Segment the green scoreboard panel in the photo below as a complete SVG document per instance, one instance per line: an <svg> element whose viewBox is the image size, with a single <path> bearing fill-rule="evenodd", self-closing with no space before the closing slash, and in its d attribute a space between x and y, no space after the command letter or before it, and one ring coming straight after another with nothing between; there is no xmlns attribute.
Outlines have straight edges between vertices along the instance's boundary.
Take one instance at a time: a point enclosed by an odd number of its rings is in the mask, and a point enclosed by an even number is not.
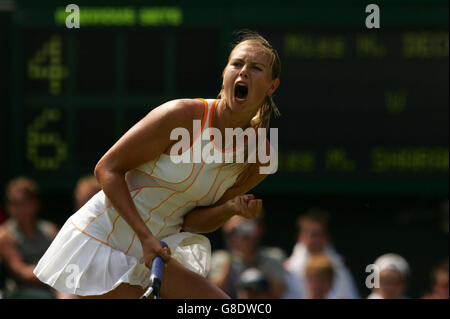
<svg viewBox="0 0 450 319"><path fill-rule="evenodd" d="M77 178L93 171L96 163L122 134L153 108L170 99L185 97L215 98L221 86L221 73L226 61L234 31L244 28L255 29L268 38L278 51L282 62L281 85L275 96L283 117L272 120L271 126L278 129L279 164L277 174L267 178L257 189L264 193L322 192L344 193L355 192L422 193L444 194L448 192L449 143L448 1L379 2L381 17L381 29L366 29L365 1L346 1L288 2L224 1L213 4L209 1L172 1L110 2L102 1L80 2L80 29L67 29L65 22L68 15L62 2L18 2L13 17L11 59L11 107L7 128L12 142L8 153L10 177L20 174L32 175L48 191L71 190Z"/></svg>

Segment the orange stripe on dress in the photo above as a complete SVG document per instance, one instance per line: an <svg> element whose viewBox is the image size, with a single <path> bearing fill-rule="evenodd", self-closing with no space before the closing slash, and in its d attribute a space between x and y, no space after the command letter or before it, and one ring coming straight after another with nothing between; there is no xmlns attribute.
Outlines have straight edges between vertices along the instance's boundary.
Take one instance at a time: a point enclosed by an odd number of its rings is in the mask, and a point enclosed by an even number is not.
<svg viewBox="0 0 450 319"><path fill-rule="evenodd" d="M203 168L205 164L203 161L202 165L199 170L191 184L186 187L183 191L177 191L168 196L167 198L162 201L155 207L151 209L148 213L148 217L144 222L144 223L148 223L151 219L151 213L172 197L172 196L186 192L194 183L198 177ZM196 99L201 100L204 102L205 106L204 117L203 115L201 130L197 137L201 135L203 131L204 126L206 122L207 116L208 114L211 115L214 108L215 102L217 102L217 98L214 102L209 112L207 111L208 107L208 103L205 99L199 98ZM136 237L136 233L134 233L130 244L127 249L125 253L127 254L133 245ZM208 158L210 154L209 153L207 158ZM195 162L193 167L194 168L195 166Z"/></svg>
<svg viewBox="0 0 450 319"><path fill-rule="evenodd" d="M109 237L112 232L108 235L108 242L105 242L85 232L86 228L97 218L101 216L105 211L113 205L108 205L102 213L95 217L86 225L84 229L82 229L75 224L72 220L70 220L74 227L81 232L89 237L98 241L101 243L106 245L114 249L122 251L116 248L115 248L108 244L109 242ZM145 187L140 187L129 191L132 192L136 190L140 190L132 197L134 198L140 191L141 190L145 188L160 188L172 190L172 189L166 187L154 186L143 186ZM115 222L120 216L121 215L117 215ZM114 231L114 227L113 225L113 229Z"/></svg>
<svg viewBox="0 0 450 319"><path fill-rule="evenodd" d="M117 221L121 216L119 213L118 215L115 219L113 223L112 229L110 233L108 234L107 239L108 244L109 242L110 236L111 236L115 229L115 225ZM141 192L142 188L134 194L132 198L133 199Z"/></svg>
<svg viewBox="0 0 450 319"><path fill-rule="evenodd" d="M134 192L132 191L148 188L158 188L165 189L176 192L178 190L174 189L168 187L162 186L142 186L135 188L129 191L132 192Z"/></svg>
<svg viewBox="0 0 450 319"><path fill-rule="evenodd" d="M145 171L138 169L134 169L134 170L144 174L147 175L147 176L157 180L160 181L170 184L179 184L184 182L190 178L191 177L195 167L193 164L191 172L184 180L177 182L170 182L155 176L147 173Z"/></svg>
<svg viewBox="0 0 450 319"><path fill-rule="evenodd" d="M113 223L112 229L110 233L108 234L107 239L108 244L109 242L110 236L111 236L115 229L115 225L120 216L119 214L115 219Z"/></svg>
<svg viewBox="0 0 450 319"><path fill-rule="evenodd" d="M225 164L222 164L217 172L214 180L207 193L204 195L199 199L194 201L195 200L190 200L186 202L186 203L172 211L172 213L164 217L164 224L163 226L158 233L157 236L161 233L167 224L166 223L167 218L171 217L178 209L185 207L188 203L195 202L197 203L203 199L208 196L216 182L218 176L224 165Z"/></svg>
<svg viewBox="0 0 450 319"><path fill-rule="evenodd" d="M70 220L73 226L82 233L91 238L100 242L101 243L110 247L117 250L117 249L108 244L108 243L101 240L85 232L85 231L81 229L76 225L75 224L72 220L72 219Z"/></svg>
<svg viewBox="0 0 450 319"><path fill-rule="evenodd" d="M217 178L220 173L220 172L224 166L224 164L222 164L216 174L215 178L208 191L208 192L199 199L197 200L190 200L188 201L183 205L177 208L168 215L164 217L164 224L163 226L157 234L156 236L158 236L163 230L166 227L167 223L167 219L173 215L178 209L185 207L188 203L197 202L197 203L203 199L208 196L216 182Z"/></svg>
<svg viewBox="0 0 450 319"><path fill-rule="evenodd" d="M197 98L198 100L202 100L203 101L205 106L204 107L204 113L201 126L201 131L197 135L194 141L193 142L202 134L203 129L206 122L206 120L208 113L208 102L206 100L201 98ZM212 108L214 107L213 105Z"/></svg>
<svg viewBox="0 0 450 319"><path fill-rule="evenodd" d="M212 200L210 204L210 205L214 203L217 193L220 188L226 180L230 178L230 177L234 175L233 174L234 171L231 171L222 181L217 188L215 192Z"/></svg>
<svg viewBox="0 0 450 319"><path fill-rule="evenodd" d="M190 185L189 185L182 191L177 191L170 195L165 199L156 207L155 207L149 211L149 216L147 220L144 222L147 223L151 218L151 212L158 208L165 202L173 196L177 194L185 193L195 182L203 169L205 165L206 160L209 158L210 154L209 152L204 162L202 162L202 164L194 179L193 180ZM222 163L220 170L221 170L223 165Z"/></svg>
<svg viewBox="0 0 450 319"><path fill-rule="evenodd" d="M177 182L170 182L156 176L152 175L154 170L155 169L160 158L161 154L158 156L158 160L155 163L151 172L149 173L139 169L133 169L155 179L169 184L179 184L184 182L190 178L191 177L195 167L195 165L192 166L192 168L191 172L188 177L187 176L184 180ZM205 105L204 108L204 112L201 125L201 130L193 140L193 145L188 149L190 150L191 149L198 138L202 134L206 121L208 113L208 104L206 100L201 98L197 98L195 99L203 101Z"/></svg>
<svg viewBox="0 0 450 319"><path fill-rule="evenodd" d="M205 162L203 162L200 168L191 184L186 187L183 191L179 191L175 192L170 195L165 199L159 203L156 207L152 208L148 213L148 217L144 222L144 223L148 223L151 219L151 213L172 197L172 196L186 192L194 183L197 179L201 172L205 164ZM128 253L134 243L136 237L136 233L134 233L132 237L132 240L130 244L125 253ZM209 153L206 159L209 158Z"/></svg>
<svg viewBox="0 0 450 319"><path fill-rule="evenodd" d="M103 212L99 215L95 217L86 225L84 229L80 229L71 219L71 222L74 227L84 234L108 246L112 248L114 248L107 243L109 243L109 239L114 230L116 221L122 216L118 215L113 222L113 227L107 238L107 242L105 242L85 232L86 228L97 218L101 216L106 210L112 206L113 205L109 205ZM177 191L166 187L154 186L144 186L129 191L132 192L138 190L135 195L134 193L133 199L139 194L142 189L147 188L161 188L175 191ZM129 247L125 253L128 253Z"/></svg>
<svg viewBox="0 0 450 319"><path fill-rule="evenodd" d="M162 201L155 207L151 209L148 213L148 218L144 222L146 223L151 220L151 212L158 208L165 202L173 196L178 193L182 193L188 190L195 181L203 167L203 164L193 181L184 191L179 191L173 190L174 192L170 195L166 199ZM135 170L140 172L155 179L171 184L179 184L189 179L192 175L194 171L195 167L195 163L193 164L191 172L187 178L182 181L178 182L170 182L157 177L152 175L153 171L156 166L156 162L150 174L148 174L143 170L135 169ZM202 120L201 129L199 133L194 140L193 145L197 139L202 134L204 126L205 125L208 113L208 103L205 99L197 98L199 100L203 101L205 106L204 107L204 114ZM130 244L125 253L128 253L135 241L136 234L134 233L132 237L132 240ZM165 188L167 189L172 190L171 188ZM160 153L158 160L161 155ZM166 187L162 187L160 188L164 188Z"/></svg>
<svg viewBox="0 0 450 319"><path fill-rule="evenodd" d="M203 117L202 119L200 132L197 133L197 134L193 140L192 144L186 152L191 150L198 138L202 135L204 127L205 126L208 113L208 103L205 99L199 98L195 98L198 100L200 100L204 102L204 110ZM163 154L171 156L169 155L171 154L166 154L164 153ZM185 152L181 153L184 154Z"/></svg>
<svg viewBox="0 0 450 319"><path fill-rule="evenodd" d="M161 154L159 154L159 155L153 166L152 171L151 169L150 175L154 173L153 172L156 167L159 160L160 160Z"/></svg>
<svg viewBox="0 0 450 319"><path fill-rule="evenodd" d="M85 231L89 225L93 222L98 218L104 214L107 210L108 209L113 206L111 205L113 204L108 204L110 205L107 205L103 211L98 215L92 218L88 224L84 227L83 231ZM105 196L106 198L106 195Z"/></svg>
<svg viewBox="0 0 450 319"><path fill-rule="evenodd" d="M176 194L183 193L187 191L193 184L199 175L204 165L204 162L199 170L199 171L194 179L191 183L191 184L187 186L187 188L182 191L177 191L173 193L163 200L156 206L151 209L148 213L148 217L144 222L144 223L148 223L151 219L151 213L158 208L169 199ZM128 253L134 243L136 237L136 233L134 233L130 244L127 249L125 253Z"/></svg>
<svg viewBox="0 0 450 319"><path fill-rule="evenodd" d="M92 218L89 222L82 230L82 231L86 231L87 227L98 218L104 214L107 210L113 206L112 203L108 205L107 205L103 211L98 215ZM134 198L140 191L140 189L138 187L139 191L132 197ZM131 190L130 193L134 191L135 190ZM105 198L107 198L106 196L105 194Z"/></svg>
<svg viewBox="0 0 450 319"><path fill-rule="evenodd" d="M186 187L183 191L177 191L173 193L163 200L156 206L151 209L148 213L148 217L144 222L144 223L148 223L151 219L151 213L155 210L159 208L159 207L173 196L177 194L183 193L187 191L194 183L198 177L203 168L205 163L202 163L202 165L196 175L194 179L191 183L191 184ZM127 254L131 248L134 243L136 237L136 233L134 233L130 244L127 249L125 253Z"/></svg>
<svg viewBox="0 0 450 319"><path fill-rule="evenodd" d="M103 211L98 215L93 218L84 228L83 231L85 231L89 225L93 222L98 218L104 214L107 210L108 209L112 207L113 206L112 203L108 205L107 205ZM134 196L133 198L141 191L139 190ZM135 190L132 190L128 192L132 192ZM106 195L105 193L105 198L107 198Z"/></svg>
<svg viewBox="0 0 450 319"><path fill-rule="evenodd" d="M110 247L114 248L107 243L93 236L86 233L85 232L88 226L98 218L104 214L109 208L114 205L110 204L105 207L105 208L100 214L96 216L82 229L75 225L71 219L71 222L74 227L84 234ZM147 188L159 188L171 190L176 192L177 191L166 187L158 186L145 186L143 187L139 187L129 191L132 192L136 190L140 190L132 197L134 198L142 189ZM201 131L200 134L202 133L206 120L208 104L206 100L201 98L197 98L203 101L205 105L205 109L204 114L202 121ZM154 165L150 174L152 174L156 166L156 165L160 158L161 154L160 154ZM108 240L114 229L114 226L120 215L118 215L115 220L113 224L113 229L108 236ZM132 241L126 252L127 253L131 247L131 246L134 241L135 235L134 233ZM194 183L192 183L182 192L184 192ZM203 167L203 164L197 175L197 177ZM150 220L150 215L149 217L146 222ZM191 175L193 171L195 166L195 164L191 173ZM192 181L195 182L196 178Z"/></svg>

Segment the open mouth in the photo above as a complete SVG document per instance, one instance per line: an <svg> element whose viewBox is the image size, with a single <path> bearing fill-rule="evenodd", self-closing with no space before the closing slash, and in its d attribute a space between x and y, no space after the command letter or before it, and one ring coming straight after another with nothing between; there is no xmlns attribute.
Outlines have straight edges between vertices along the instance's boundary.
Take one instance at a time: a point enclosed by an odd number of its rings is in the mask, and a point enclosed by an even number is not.
<svg viewBox="0 0 450 319"><path fill-rule="evenodd" d="M236 84L234 92L235 97L240 100L246 100L246 99L248 95L248 87L243 83L240 83Z"/></svg>

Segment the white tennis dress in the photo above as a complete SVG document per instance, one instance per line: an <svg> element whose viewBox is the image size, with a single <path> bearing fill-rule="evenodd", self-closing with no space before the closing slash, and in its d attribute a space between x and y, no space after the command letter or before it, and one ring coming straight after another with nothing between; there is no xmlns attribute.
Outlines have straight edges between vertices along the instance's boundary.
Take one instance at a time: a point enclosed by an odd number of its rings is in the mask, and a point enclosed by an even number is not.
<svg viewBox="0 0 450 319"><path fill-rule="evenodd" d="M133 230L112 206L102 190L68 219L34 270L34 274L43 282L60 291L83 296L105 294L123 283L148 287L150 273L148 268L144 265L142 247ZM130 194L141 217L154 235L168 244L172 252L172 256L189 269L205 277L209 271L211 253L210 242L205 236L181 231L183 216L197 206L210 206L219 200L227 189L235 183L237 176L234 171L239 164L208 163L203 160L199 163L192 162L175 164L169 155L161 154L160 156L127 173L126 178ZM205 108L201 129L202 133L209 129L216 100L204 100ZM209 143L198 136L194 143ZM191 156L194 148L190 148Z"/></svg>

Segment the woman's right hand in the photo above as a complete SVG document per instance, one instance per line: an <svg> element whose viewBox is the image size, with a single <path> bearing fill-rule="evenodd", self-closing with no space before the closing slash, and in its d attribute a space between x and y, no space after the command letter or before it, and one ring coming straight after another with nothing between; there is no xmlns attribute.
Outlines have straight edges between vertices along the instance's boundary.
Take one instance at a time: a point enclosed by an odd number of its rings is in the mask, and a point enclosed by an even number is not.
<svg viewBox="0 0 450 319"><path fill-rule="evenodd" d="M146 266L151 270L153 260L156 256L160 256L166 263L170 259L171 255L170 248L168 247L162 247L160 242L155 236L151 235L140 241L143 249L143 259Z"/></svg>
<svg viewBox="0 0 450 319"><path fill-rule="evenodd" d="M243 195L239 195L227 201L225 204L228 210L233 212L234 215L238 215L244 217L248 219L254 219L258 218L261 212L262 208L262 199L255 199L254 195L250 194L245 194Z"/></svg>

